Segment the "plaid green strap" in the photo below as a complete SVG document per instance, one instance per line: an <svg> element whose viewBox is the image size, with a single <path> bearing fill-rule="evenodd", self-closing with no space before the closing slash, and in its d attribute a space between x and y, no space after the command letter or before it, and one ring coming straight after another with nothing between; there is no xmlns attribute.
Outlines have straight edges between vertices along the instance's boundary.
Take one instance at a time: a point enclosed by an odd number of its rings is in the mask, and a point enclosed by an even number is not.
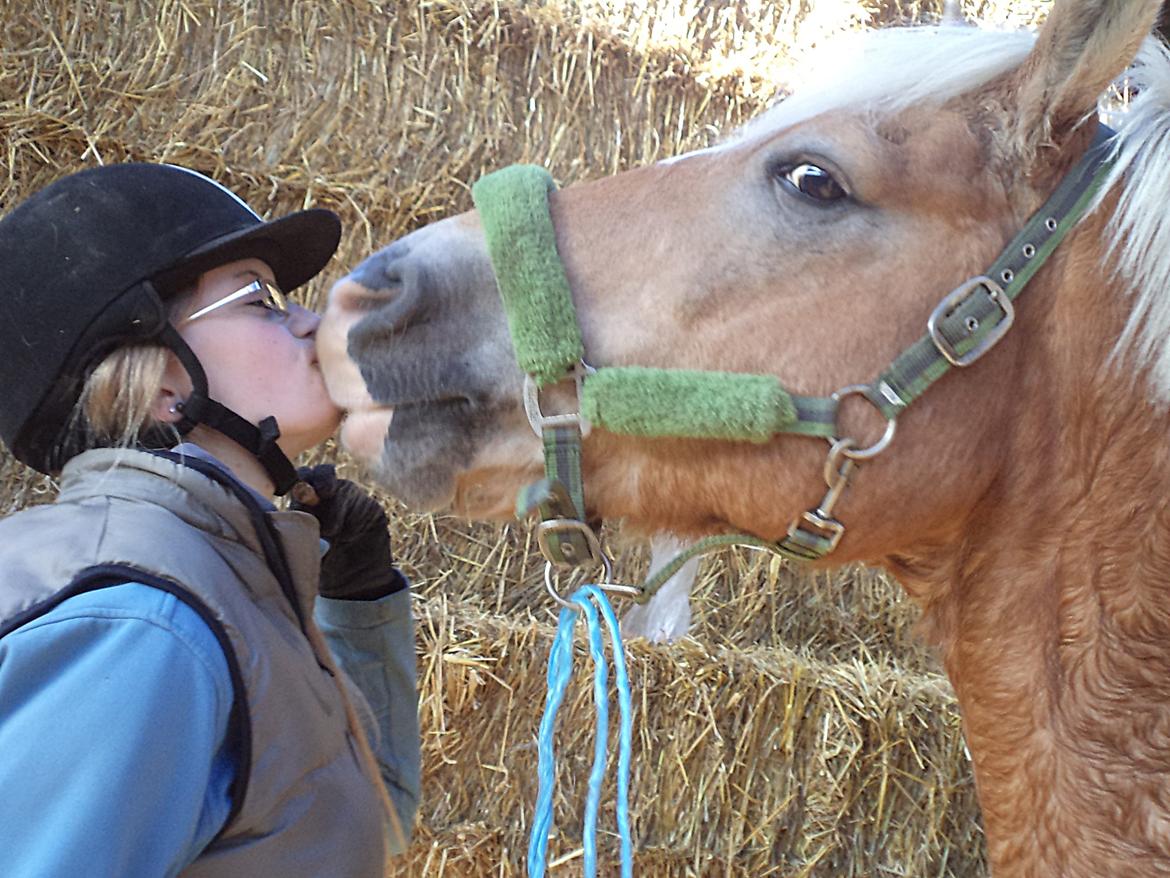
<svg viewBox="0 0 1170 878"><path fill-rule="evenodd" d="M1093 144L1044 205L1035 214L984 274L966 283L947 296L932 315L928 333L899 356L871 385L882 402L880 407L887 418L894 418L953 366L966 366L976 361L1002 337L1014 319L1013 301L1077 222L1098 193L1112 167L1112 129L1099 125Z"/></svg>
<svg viewBox="0 0 1170 878"><path fill-rule="evenodd" d="M584 521L585 513L583 479L581 473L581 457L582 437L579 429L572 427L550 427L543 431L543 439L546 477L550 482L563 485L572 504L572 509L575 517Z"/></svg>
<svg viewBox="0 0 1170 878"><path fill-rule="evenodd" d="M838 401L832 397L813 397L792 395L791 399L796 411L796 419L784 429L784 433L829 438L835 436L838 408Z"/></svg>
<svg viewBox="0 0 1170 878"><path fill-rule="evenodd" d="M726 547L737 546L764 550L792 561L803 563L819 559L830 551L830 540L807 531L801 531L798 536L789 536L775 542L745 534L723 534L700 539L673 558L664 566L650 575L638 586L640 593L636 599L636 603L647 603L657 591L691 559Z"/></svg>
<svg viewBox="0 0 1170 878"><path fill-rule="evenodd" d="M562 567L601 562L596 536L585 522L584 489L581 471L581 432L575 427L558 426L546 428L543 433L546 478L521 489L517 499L517 518L524 519L535 511L539 512L538 542L547 559Z"/></svg>

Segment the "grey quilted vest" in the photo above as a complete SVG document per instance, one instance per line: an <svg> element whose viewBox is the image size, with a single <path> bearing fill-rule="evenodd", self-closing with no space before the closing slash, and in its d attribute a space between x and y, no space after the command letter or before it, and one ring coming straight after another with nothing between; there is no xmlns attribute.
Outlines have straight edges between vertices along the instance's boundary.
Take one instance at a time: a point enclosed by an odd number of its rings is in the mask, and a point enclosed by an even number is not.
<svg viewBox="0 0 1170 878"><path fill-rule="evenodd" d="M258 878L383 877L385 861L382 818L377 793L362 768L330 657L319 655L307 636L319 567L318 528L312 516L293 512L264 512L243 490L207 464L179 464L177 460L138 451L98 450L79 455L65 466L57 503L27 509L0 522L0 637L75 593L133 580L170 591L198 611L223 645L236 694L231 723L240 763L227 824L213 842L181 875L185 878Z"/></svg>

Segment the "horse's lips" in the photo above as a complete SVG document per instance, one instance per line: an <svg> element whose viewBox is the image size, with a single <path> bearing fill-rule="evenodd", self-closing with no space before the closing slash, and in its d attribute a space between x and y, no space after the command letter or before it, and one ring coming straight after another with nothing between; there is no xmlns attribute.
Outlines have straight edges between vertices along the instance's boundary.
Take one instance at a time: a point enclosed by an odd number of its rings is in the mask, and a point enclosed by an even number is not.
<svg viewBox="0 0 1170 878"><path fill-rule="evenodd" d="M395 411L394 407L379 407L379 408L348 411L343 418L340 433L340 439L344 448L361 460L373 465L380 459L388 431Z"/></svg>
<svg viewBox="0 0 1170 878"><path fill-rule="evenodd" d="M340 440L345 449L367 463L376 464L384 452L389 431L395 412L400 408L425 409L434 406L462 405L470 402L465 396L452 396L438 399L414 402L402 402L392 405L378 405L347 410L342 420L340 431Z"/></svg>

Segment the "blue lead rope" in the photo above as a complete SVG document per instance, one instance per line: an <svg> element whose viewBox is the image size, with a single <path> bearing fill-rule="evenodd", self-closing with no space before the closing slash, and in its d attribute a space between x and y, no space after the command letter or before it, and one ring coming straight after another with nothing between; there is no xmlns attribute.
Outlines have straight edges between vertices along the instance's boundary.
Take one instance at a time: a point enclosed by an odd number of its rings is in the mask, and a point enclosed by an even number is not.
<svg viewBox="0 0 1170 878"><path fill-rule="evenodd" d="M609 632L612 649L620 716L616 820L620 839L622 878L632 878L632 847L628 809L629 775L632 745L632 712L629 680L616 617L604 592L595 586L586 585L576 591L568 601L577 607L563 607L549 657L547 698L538 736L538 761L539 790L528 852L528 870L530 878L543 878L547 862L547 850L556 780L553 735L556 716L572 674L574 630L578 616L583 613L587 622L590 652L594 662L594 698L597 716L593 766L590 774L583 835L584 862L583 875L587 878L595 878L597 871L596 828L608 748L608 672L598 608Z"/></svg>

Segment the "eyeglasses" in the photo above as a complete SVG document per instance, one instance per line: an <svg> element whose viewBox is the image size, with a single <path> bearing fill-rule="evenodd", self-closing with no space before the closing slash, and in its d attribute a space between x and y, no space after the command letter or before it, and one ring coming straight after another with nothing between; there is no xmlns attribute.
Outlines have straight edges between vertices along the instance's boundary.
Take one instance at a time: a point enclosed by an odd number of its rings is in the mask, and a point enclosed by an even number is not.
<svg viewBox="0 0 1170 878"><path fill-rule="evenodd" d="M188 323L213 311L253 295L260 296L255 301L247 304L254 304L282 316L287 316L290 311L287 296L272 282L262 279L257 279L243 287L200 309L183 320L182 323Z"/></svg>

